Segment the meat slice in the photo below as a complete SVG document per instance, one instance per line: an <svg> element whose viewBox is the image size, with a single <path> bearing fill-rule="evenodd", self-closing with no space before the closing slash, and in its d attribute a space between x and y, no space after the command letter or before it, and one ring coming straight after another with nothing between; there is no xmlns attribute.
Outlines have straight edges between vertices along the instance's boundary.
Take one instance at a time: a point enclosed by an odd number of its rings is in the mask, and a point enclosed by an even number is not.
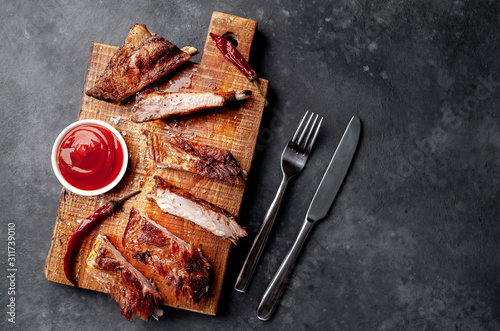
<svg viewBox="0 0 500 331"><path fill-rule="evenodd" d="M195 197L189 193L169 183L159 176L154 176L155 184L153 192L149 194L149 199L154 201L159 206L161 210L167 213L178 216L191 221L218 236L231 239L235 244L239 238L247 235L246 230L238 224L234 216L227 211L208 202L208 201Z"/></svg>
<svg viewBox="0 0 500 331"><path fill-rule="evenodd" d="M127 37L124 43L113 56L109 62L104 72L96 81L94 86L86 91L86 95L102 100L116 103L121 101L144 88L169 72L177 68L189 60L192 56L198 52L194 47L188 47L182 50L172 43L166 40L162 37L151 33L144 24L136 24L131 28Z"/></svg>
<svg viewBox="0 0 500 331"><path fill-rule="evenodd" d="M246 99L253 93L249 90L238 92L233 91L227 92L218 92L214 93L206 92L186 92L184 93L148 90L138 94L134 108L135 112L131 119L136 122L144 122L169 117L175 115L184 115L214 108L222 107L232 102Z"/></svg>
<svg viewBox="0 0 500 331"><path fill-rule="evenodd" d="M146 138L147 153L148 157L155 162L158 167L178 169L194 173L210 178L236 184L244 184L246 177L239 164L230 151L217 148L213 146L199 144L199 143L176 136L168 136L162 135L148 131L143 131Z"/></svg>
<svg viewBox="0 0 500 331"><path fill-rule="evenodd" d="M175 289L176 295L188 295L192 298L194 302L199 302L201 298L206 297L209 291L212 273L210 264L197 248L172 234L165 228L161 226L133 207L131 210L129 220L126 229L122 238L122 245L131 252L133 258L154 268L158 274L166 279Z"/></svg>
<svg viewBox="0 0 500 331"><path fill-rule="evenodd" d="M107 237L99 234L94 243L91 251L87 259L86 272L92 277L109 292L112 298L119 304L121 312L128 321L135 315L144 320L148 321L152 315L156 320L163 314L162 310L157 308L161 301L161 296L152 283L141 273L130 264L113 245Z"/></svg>

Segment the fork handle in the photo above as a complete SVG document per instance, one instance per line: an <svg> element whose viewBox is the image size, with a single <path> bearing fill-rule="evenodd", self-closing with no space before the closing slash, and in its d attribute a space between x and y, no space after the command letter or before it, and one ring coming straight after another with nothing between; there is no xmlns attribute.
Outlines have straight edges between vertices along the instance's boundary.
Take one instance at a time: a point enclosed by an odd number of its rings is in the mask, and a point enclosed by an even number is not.
<svg viewBox="0 0 500 331"><path fill-rule="evenodd" d="M266 214L263 222L256 236L240 272L234 287L234 289L240 292L245 292L249 285L266 243L270 233L284 195L289 178L284 175L282 181L275 197L269 209Z"/></svg>
<svg viewBox="0 0 500 331"><path fill-rule="evenodd" d="M296 240L291 249L280 266L277 272L265 292L257 309L257 317L266 322L272 315L277 306L286 286L294 265L305 242L314 224L306 219L303 224Z"/></svg>

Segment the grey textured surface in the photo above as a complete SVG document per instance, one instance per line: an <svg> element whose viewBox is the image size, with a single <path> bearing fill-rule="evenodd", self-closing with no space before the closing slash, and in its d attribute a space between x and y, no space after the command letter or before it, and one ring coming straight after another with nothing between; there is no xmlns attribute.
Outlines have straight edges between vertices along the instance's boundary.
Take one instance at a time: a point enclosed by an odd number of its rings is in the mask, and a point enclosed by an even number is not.
<svg viewBox="0 0 500 331"><path fill-rule="evenodd" d="M499 197L500 125L498 110L500 91L500 4L495 1L357 1L176 1L1 1L0 95L2 116L0 127L1 178L0 271L0 329L33 330L255 330L500 330L500 252ZM213 10L255 19L259 25L250 62L262 77L270 80L270 102L261 129L257 152L240 220L248 229L250 237L233 250L217 317L212 317L168 308L161 322L126 321L110 296L48 282L42 273L57 212L61 187L52 172L49 157L52 143L63 128L76 119L88 52L91 41L120 45L132 23L141 23L178 44L191 44L201 50ZM314 229L273 320L261 323L254 311L266 286L293 241L317 184L351 115L359 115L364 127L359 149L347 179L327 219ZM318 144L304 172L292 182L267 249L248 294L232 291L239 268L280 181L279 154L306 108L324 114L325 120ZM16 266L15 295L8 294L9 287L7 250L9 223L15 223ZM8 321L8 299L15 297L15 325Z"/></svg>

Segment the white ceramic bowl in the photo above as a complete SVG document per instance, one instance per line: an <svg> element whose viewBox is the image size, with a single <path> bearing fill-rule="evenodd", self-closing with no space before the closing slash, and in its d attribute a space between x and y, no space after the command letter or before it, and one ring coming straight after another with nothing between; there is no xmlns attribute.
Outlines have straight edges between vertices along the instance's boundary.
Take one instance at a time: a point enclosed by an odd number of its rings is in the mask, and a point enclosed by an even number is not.
<svg viewBox="0 0 500 331"><path fill-rule="evenodd" d="M128 148L121 134L113 127L107 123L99 120L89 119L85 120L81 120L73 123L66 127L58 136L53 146L51 156L52 167L55 174L60 183L67 189L77 194L87 196L93 196L105 193L117 185L123 177L126 171L128 164ZM65 180L60 171L57 162L57 154L59 146L62 140L67 133L74 128L84 124L94 124L106 128L114 134L118 140L123 150L123 163L117 177L109 184L101 188L94 190L83 190L73 186Z"/></svg>

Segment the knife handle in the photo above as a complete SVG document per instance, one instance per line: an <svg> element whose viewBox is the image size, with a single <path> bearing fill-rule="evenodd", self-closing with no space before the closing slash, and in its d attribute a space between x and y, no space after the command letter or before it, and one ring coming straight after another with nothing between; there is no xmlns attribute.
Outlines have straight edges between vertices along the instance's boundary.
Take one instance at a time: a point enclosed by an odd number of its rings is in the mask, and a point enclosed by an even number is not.
<svg viewBox="0 0 500 331"><path fill-rule="evenodd" d="M266 290L262 299L257 309L257 317L266 322L272 315L277 306L286 286L294 265L305 242L314 224L306 219L303 224L296 240L289 252L282 263L273 279Z"/></svg>
<svg viewBox="0 0 500 331"><path fill-rule="evenodd" d="M290 177L284 176L276 195L269 209L266 214L263 222L248 254L240 272L234 287L234 289L240 292L245 292L249 285L266 243L277 214L286 189L289 178Z"/></svg>

